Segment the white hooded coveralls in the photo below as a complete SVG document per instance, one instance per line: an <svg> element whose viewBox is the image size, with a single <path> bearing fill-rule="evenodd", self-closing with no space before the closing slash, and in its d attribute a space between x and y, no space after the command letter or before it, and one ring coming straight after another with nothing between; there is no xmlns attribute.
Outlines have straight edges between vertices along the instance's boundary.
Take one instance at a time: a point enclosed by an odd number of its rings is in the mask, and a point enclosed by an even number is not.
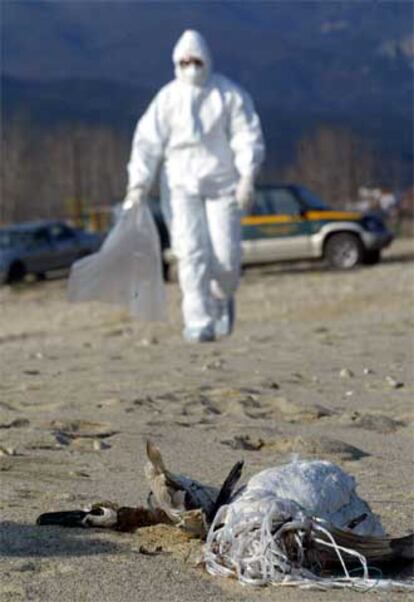
<svg viewBox="0 0 414 602"><path fill-rule="evenodd" d="M230 298L237 287L240 268L240 213L234 195L239 178L254 178L264 158L264 144L259 120L250 97L245 91L225 77L211 72L211 58L206 44L201 34L188 30L180 37L173 51L176 78L161 89L137 124L128 169L129 176L128 189L148 192L161 162L161 190L163 205L169 226L173 251L177 258L179 280L183 296L183 314L186 331L196 332L213 327L216 299ZM179 62L189 57L199 58L204 64L201 81L197 84L188 83Z"/></svg>

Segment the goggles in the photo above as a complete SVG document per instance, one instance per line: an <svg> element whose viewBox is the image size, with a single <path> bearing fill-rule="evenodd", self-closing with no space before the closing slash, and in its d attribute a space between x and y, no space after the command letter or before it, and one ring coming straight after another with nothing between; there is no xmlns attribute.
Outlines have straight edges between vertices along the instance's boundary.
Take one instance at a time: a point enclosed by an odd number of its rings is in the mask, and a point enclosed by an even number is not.
<svg viewBox="0 0 414 602"><path fill-rule="evenodd" d="M182 67L186 67L193 64L194 65L199 68L201 68L204 66L204 62L201 59L193 57L188 58L180 60L179 62L179 66Z"/></svg>

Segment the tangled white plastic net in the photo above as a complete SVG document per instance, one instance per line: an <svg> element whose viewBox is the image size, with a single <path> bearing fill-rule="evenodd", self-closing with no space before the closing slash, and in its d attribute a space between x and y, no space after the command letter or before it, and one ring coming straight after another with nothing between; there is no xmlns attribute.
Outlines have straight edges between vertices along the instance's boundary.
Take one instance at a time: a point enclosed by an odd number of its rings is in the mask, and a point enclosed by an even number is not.
<svg viewBox="0 0 414 602"><path fill-rule="evenodd" d="M336 466L328 463L294 462L286 466L264 471L251 480L244 491L234 502L220 509L209 531L205 547L205 562L208 572L214 575L226 577L236 577L242 584L259 586L268 584L325 589L350 587L364 591L372 589L413 589L413 582L404 582L377 578L378 572L374 571L374 578L370 576L366 558L355 550L339 546L329 530L329 524L336 524L332 520L336 514L341 517L349 511L343 507L335 508L338 503L336 486L329 494L328 479L344 477L349 490L348 495L344 496L346 488L342 487L342 500L346 506L354 502L358 508L361 503L371 512L365 502L356 496L353 479ZM318 558L316 553L312 564L305 555L310 536L317 546L334 549L344 575L324 577L319 574ZM318 488L329 509L329 499L334 513L326 512L315 519L314 508L305 508L294 499L278 497L282 490L285 497L288 492L286 486L290 474L294 484L290 493L295 497L311 501L311 505L318 506L312 496ZM383 530L376 516L368 516L368 534ZM348 568L351 559L353 567L358 562L361 569Z"/></svg>

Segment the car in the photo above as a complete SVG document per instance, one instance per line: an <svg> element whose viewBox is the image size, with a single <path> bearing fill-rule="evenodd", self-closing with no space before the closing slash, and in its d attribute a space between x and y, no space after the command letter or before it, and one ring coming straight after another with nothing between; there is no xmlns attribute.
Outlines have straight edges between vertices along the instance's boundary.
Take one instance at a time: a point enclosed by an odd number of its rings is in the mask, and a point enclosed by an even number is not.
<svg viewBox="0 0 414 602"><path fill-rule="evenodd" d="M103 235L74 228L61 221L43 221L18 224L0 228L0 283L6 284L12 284L23 280L27 274L32 274L41 279L45 277L46 272L70 267L74 261L98 250L103 240Z"/></svg>
<svg viewBox="0 0 414 602"><path fill-rule="evenodd" d="M380 259L381 251L392 242L393 236L386 226L384 221L378 214L332 209L305 187L297 185L266 186L258 189L252 210L249 215L242 218L244 263L253 263L279 260L324 259L331 267L344 270L353 268L360 264L376 264Z"/></svg>
<svg viewBox="0 0 414 602"><path fill-rule="evenodd" d="M261 186L257 188L253 206L249 214L242 217L242 233L243 265L296 260L322 259L333 268L344 270L351 269L361 264L372 265L380 261L381 251L392 242L393 236L380 216L374 213L369 213L332 209L304 186L294 184ZM170 249L169 237L157 201L151 204L155 222L159 230L164 259L164 273L168 273L170 264L174 259Z"/></svg>

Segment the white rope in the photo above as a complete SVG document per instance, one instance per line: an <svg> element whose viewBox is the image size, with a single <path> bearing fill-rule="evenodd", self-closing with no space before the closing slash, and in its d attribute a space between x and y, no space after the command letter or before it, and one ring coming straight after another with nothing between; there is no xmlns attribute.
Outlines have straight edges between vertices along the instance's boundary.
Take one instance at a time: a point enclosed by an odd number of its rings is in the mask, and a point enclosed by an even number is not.
<svg viewBox="0 0 414 602"><path fill-rule="evenodd" d="M363 579L369 579L367 564L366 558L361 554L354 550L340 546L336 543L331 533L320 525L314 521L313 528L315 531L319 531L326 535L331 542L328 542L319 538L315 538L314 542L320 543L320 544L334 549L340 562L344 572L347 579L352 579L346 567L346 565L341 552L345 553L352 556L357 557L361 564L363 568Z"/></svg>
<svg viewBox="0 0 414 602"><path fill-rule="evenodd" d="M205 562L207 570L210 574L224 577L235 576L242 584L258 586L269 584L323 590L352 588L360 591L377 590L389 590L393 589L405 591L414 589L414 581L401 582L401 581L370 578L366 558L355 550L339 546L330 532L315 520L300 516L296 519L285 522L274 533L274 525L281 522L277 503L272 503L260 511L245 511L235 512L231 505L220 509L209 531L205 547ZM314 538L315 543L334 549L345 576L332 578L320 577L304 567L305 555L303 539L311 530L322 534L328 539ZM362 566L363 577L353 577L347 568L344 554L357 558ZM294 565L288 555L283 537L287 532L291 532L297 547L297 560Z"/></svg>

